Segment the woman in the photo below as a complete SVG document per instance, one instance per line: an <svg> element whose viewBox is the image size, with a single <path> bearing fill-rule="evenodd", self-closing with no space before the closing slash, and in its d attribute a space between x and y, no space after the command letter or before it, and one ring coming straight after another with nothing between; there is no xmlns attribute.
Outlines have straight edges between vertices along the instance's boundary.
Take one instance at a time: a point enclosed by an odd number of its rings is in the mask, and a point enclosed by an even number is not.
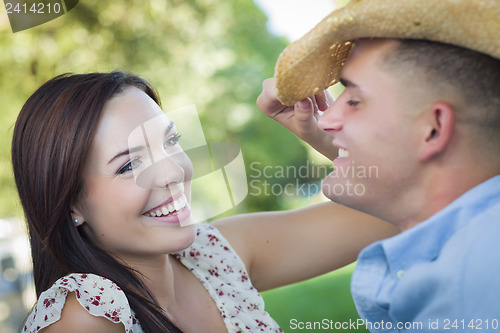
<svg viewBox="0 0 500 333"><path fill-rule="evenodd" d="M196 226L189 223L190 184L192 173L191 163L178 144L179 136L172 121L162 113L158 96L149 84L137 76L120 72L59 76L47 82L31 96L21 110L15 127L12 146L12 158L16 183L28 225L32 251L35 284L38 302L23 327L26 332L243 332L280 332L279 327L264 310L264 304L257 290L263 290L312 277L352 262L361 248L373 241L394 234L394 229L380 221L338 205L328 204L291 212L250 214ZM152 118L155 124L145 137L136 134ZM162 167L151 172L152 156L161 156ZM144 174L148 174L147 181L137 181Z"/></svg>

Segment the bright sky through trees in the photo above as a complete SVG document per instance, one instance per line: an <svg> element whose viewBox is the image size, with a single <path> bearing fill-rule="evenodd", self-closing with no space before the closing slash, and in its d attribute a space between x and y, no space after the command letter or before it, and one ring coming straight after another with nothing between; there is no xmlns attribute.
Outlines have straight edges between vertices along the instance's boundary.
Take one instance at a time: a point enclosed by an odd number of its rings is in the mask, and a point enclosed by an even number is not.
<svg viewBox="0 0 500 333"><path fill-rule="evenodd" d="M280 35L284 35L291 41L298 39L317 24L327 15L337 7L336 2L333 0L254 0L269 17L269 22L268 26L271 32Z"/></svg>

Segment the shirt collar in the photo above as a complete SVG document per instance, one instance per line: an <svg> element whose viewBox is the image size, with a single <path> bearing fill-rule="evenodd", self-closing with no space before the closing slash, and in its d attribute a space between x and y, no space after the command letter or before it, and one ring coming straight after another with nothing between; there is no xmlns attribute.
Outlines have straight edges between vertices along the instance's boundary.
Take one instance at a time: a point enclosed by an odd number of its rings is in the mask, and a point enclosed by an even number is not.
<svg viewBox="0 0 500 333"><path fill-rule="evenodd" d="M471 189L452 202L452 203L428 219L409 229L391 238L377 242L366 248L368 253L378 248L382 247L391 273L394 274L402 270L404 271L411 266L416 263L424 261L431 261L437 258L443 246L456 231L461 228L469 222L475 214L479 213L500 200L500 174L482 183Z"/></svg>

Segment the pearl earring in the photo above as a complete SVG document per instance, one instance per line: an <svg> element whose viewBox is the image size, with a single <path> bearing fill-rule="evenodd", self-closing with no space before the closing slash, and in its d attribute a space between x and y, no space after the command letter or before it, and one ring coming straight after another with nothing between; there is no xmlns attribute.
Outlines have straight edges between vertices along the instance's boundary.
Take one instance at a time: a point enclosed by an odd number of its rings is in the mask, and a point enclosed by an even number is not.
<svg viewBox="0 0 500 333"><path fill-rule="evenodd" d="M74 219L74 223L77 224L79 223L79 220L78 219Z"/></svg>

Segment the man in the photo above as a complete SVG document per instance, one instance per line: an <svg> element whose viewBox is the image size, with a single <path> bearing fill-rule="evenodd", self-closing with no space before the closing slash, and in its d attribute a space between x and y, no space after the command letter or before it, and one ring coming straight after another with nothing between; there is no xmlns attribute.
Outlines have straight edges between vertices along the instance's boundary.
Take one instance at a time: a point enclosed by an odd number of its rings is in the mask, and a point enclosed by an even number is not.
<svg viewBox="0 0 500 333"><path fill-rule="evenodd" d="M415 1L359 0L333 13L303 38L284 51L276 67L276 91L273 81L265 81L258 102L259 108L320 151L329 155L324 133L330 134L330 144L339 149L339 156L334 161L336 171L327 177L323 184L323 193L332 200L374 215L398 226L404 232L389 239L373 243L362 251L352 278L352 293L359 313L367 328L375 332L500 331L500 212L500 0L465 0ZM338 80L346 87L344 91L333 104L321 94L305 99ZM356 188L363 188L364 192L352 195L338 189ZM376 167L376 175L349 171L371 168ZM327 108L317 122L315 115ZM322 132L313 130L316 122Z"/></svg>

